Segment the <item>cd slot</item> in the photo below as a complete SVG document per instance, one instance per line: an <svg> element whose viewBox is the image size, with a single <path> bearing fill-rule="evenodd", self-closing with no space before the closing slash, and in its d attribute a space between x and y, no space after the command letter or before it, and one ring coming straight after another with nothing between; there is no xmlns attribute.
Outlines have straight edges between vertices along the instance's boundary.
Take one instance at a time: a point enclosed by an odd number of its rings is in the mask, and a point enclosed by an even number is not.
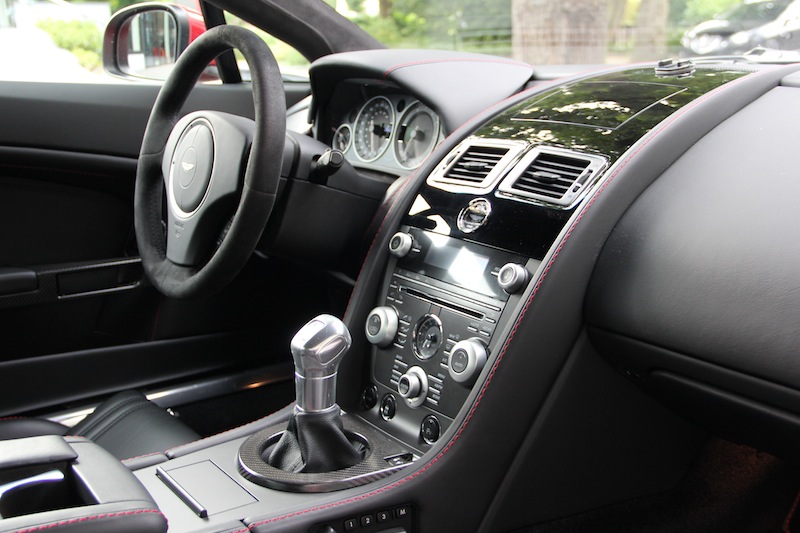
<svg viewBox="0 0 800 533"><path fill-rule="evenodd" d="M452 302L443 300L439 298L413 288L405 286L401 286L400 290L412 296L438 306L443 307L478 320L483 320L484 314L474 310L459 305Z"/></svg>

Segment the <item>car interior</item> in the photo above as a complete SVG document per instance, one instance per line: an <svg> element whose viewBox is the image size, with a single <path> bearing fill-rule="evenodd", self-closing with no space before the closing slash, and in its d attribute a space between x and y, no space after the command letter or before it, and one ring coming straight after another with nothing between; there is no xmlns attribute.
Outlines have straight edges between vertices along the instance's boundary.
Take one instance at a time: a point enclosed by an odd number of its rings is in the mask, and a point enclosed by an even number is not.
<svg viewBox="0 0 800 533"><path fill-rule="evenodd" d="M0 531L401 533L430 532L800 531L800 362L800 246L799 175L790 156L800 143L800 66L777 51L613 66L541 66L492 55L444 50L390 49L318 0L213 0L198 15L177 4L137 4L115 14L104 35L104 66L119 81L97 84L0 82L0 489ZM177 58L162 81L134 80L132 34L169 22ZM307 80L284 76L264 39L237 24L225 24L225 11L291 44L312 62ZM196 35L189 18L199 16L206 26ZM154 67L170 55L153 50Z"/></svg>

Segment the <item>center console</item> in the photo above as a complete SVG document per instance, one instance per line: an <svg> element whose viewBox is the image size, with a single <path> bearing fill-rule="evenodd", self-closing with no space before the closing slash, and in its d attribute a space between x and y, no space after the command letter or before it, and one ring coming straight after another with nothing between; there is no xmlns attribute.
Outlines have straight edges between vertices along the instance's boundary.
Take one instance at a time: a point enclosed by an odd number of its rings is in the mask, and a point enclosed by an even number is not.
<svg viewBox="0 0 800 533"><path fill-rule="evenodd" d="M384 281L382 302L368 316L365 326L365 336L374 345L372 359L372 383L365 388L362 399L367 411L364 418L420 451L430 448L450 425L465 401L492 351L496 349L495 334L508 320L509 313L505 313L512 295L523 289L538 265L538 261L529 260L518 254L404 225L390 241L389 247L392 258Z"/></svg>

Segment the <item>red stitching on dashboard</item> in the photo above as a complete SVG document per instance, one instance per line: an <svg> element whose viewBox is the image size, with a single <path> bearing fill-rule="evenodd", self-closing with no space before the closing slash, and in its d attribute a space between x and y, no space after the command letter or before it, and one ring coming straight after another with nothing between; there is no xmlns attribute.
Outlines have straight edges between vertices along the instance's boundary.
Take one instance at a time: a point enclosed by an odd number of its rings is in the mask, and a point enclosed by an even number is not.
<svg viewBox="0 0 800 533"><path fill-rule="evenodd" d="M462 62L465 63L490 63L531 68L529 64L510 60L498 60L486 58L445 58L441 59L436 59L404 63L396 65L388 69L384 74L384 78L388 78L393 72L402 68L431 64L448 63Z"/></svg>
<svg viewBox="0 0 800 533"><path fill-rule="evenodd" d="M621 171L650 143L680 117L706 100L750 78L750 76L744 76L699 97L660 124L648 139L639 145L616 169L595 193L572 224L554 252L517 319L482 388L460 428L445 448L424 466L408 476L389 485L349 499L331 503L256 522L250 525L248 529L290 518L368 499L400 486L420 476L440 460L455 443L468 425L484 396L506 352L521 324L529 308L556 259L571 236L574 230L597 199ZM768 73L780 67L776 67L754 74L756 76Z"/></svg>
<svg viewBox="0 0 800 533"><path fill-rule="evenodd" d="M783 524L782 529L783 533L791 533L791 522L797 509L800 504L800 492L798 492L797 496L796 496L792 506Z"/></svg>
<svg viewBox="0 0 800 533"><path fill-rule="evenodd" d="M109 513L77 518L43 525L30 528L15 530L15 533L29 533L47 530L59 527L66 526L89 521L122 516L128 516L149 513L160 514L158 515L164 516L159 510L153 509L143 509L130 511Z"/></svg>

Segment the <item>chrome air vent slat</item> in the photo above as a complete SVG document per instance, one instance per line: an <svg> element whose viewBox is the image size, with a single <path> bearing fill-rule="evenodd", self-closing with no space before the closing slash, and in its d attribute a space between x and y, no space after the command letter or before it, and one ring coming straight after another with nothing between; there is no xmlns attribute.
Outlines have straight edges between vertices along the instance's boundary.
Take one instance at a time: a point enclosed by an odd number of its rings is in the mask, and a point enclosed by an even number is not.
<svg viewBox="0 0 800 533"><path fill-rule="evenodd" d="M595 183L606 164L605 158L548 147L537 147L530 151L516 166L498 188L498 195L509 198L554 206L560 208L568 208L577 203L586 191Z"/></svg>
<svg viewBox="0 0 800 533"><path fill-rule="evenodd" d="M527 146L525 142L509 141L499 141L470 138L458 145L450 154L434 171L428 179L430 185L454 192L469 192L478 193L491 191L502 176Z"/></svg>

